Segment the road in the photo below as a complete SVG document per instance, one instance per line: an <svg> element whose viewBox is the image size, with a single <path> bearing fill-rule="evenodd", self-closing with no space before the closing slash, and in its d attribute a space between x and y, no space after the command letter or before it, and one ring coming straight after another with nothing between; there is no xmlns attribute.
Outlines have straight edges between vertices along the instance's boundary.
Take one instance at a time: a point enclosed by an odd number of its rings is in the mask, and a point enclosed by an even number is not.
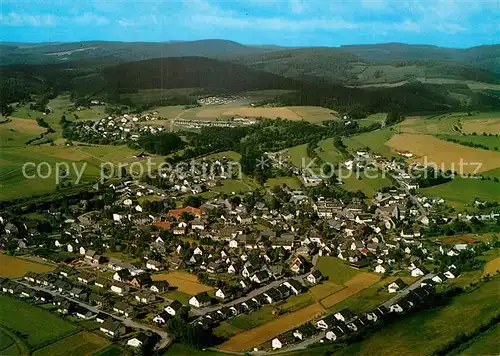
<svg viewBox="0 0 500 356"><path fill-rule="evenodd" d="M50 294L53 296L59 296L64 298L79 306L87 309L94 313L102 313L121 321L125 325L132 328L136 329L140 329L153 332L157 334L161 337L161 342L157 344L156 349L161 349L167 347L172 341L167 332L156 329L147 325L136 322L130 319L121 317L95 308L79 300L71 298L49 289L44 288L37 286L31 285L21 281L14 281L24 286L38 291L42 291Z"/></svg>
<svg viewBox="0 0 500 356"><path fill-rule="evenodd" d="M406 296L411 291L419 287L422 281L426 279L432 278L436 275L431 273L426 275L425 275L401 291L397 293L396 294L396 295L384 303L382 305L388 308L396 302Z"/></svg>
<svg viewBox="0 0 500 356"><path fill-rule="evenodd" d="M273 281L263 286L253 290L246 295L242 297L220 305L216 305L211 307L202 308L198 309L192 308L191 311L194 315L200 316L216 311L225 307L230 307L237 304L244 302L264 292L273 287L277 287L289 278L284 278L282 279ZM299 275L292 278L294 279L300 279L304 278L310 273L305 273L307 274Z"/></svg>
<svg viewBox="0 0 500 356"><path fill-rule="evenodd" d="M426 211L425 209L418 199L413 195L411 193L407 187L398 180L395 176L391 174L391 176L399 185L408 195L413 202L418 208L421 214L420 220L426 217L427 217Z"/></svg>

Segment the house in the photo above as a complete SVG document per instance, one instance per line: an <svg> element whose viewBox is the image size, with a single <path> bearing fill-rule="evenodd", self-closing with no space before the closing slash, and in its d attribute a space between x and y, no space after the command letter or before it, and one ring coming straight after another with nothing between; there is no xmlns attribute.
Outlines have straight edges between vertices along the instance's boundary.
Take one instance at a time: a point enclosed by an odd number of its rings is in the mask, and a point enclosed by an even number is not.
<svg viewBox="0 0 500 356"><path fill-rule="evenodd" d="M388 285L388 292L391 293L395 293L401 290L407 286L407 284L399 278L398 279Z"/></svg>
<svg viewBox="0 0 500 356"><path fill-rule="evenodd" d="M302 256L298 256L294 258L293 258L291 262L290 263L290 267L291 271L297 274L303 273L305 269L305 261L303 257Z"/></svg>
<svg viewBox="0 0 500 356"><path fill-rule="evenodd" d="M106 298L100 295L95 293L91 293L89 297L89 303L90 301L91 305L95 305L99 307L102 307L106 302Z"/></svg>
<svg viewBox="0 0 500 356"><path fill-rule="evenodd" d="M169 210L167 214L169 216L179 219L183 213L187 213L193 215L197 218L200 218L202 214L202 210L191 206L187 206L187 207L181 209L177 209Z"/></svg>
<svg viewBox="0 0 500 356"><path fill-rule="evenodd" d="M163 281L159 280L157 281L153 281L150 287L150 290L153 292L158 293L162 293L167 291L169 287L169 283L167 281Z"/></svg>
<svg viewBox="0 0 500 356"><path fill-rule="evenodd" d="M82 288L74 287L69 292L70 296L74 298L81 299L85 299L87 298L87 294Z"/></svg>
<svg viewBox="0 0 500 356"><path fill-rule="evenodd" d="M85 272L80 272L77 276L77 281L81 283L87 285L94 280L94 276L91 275Z"/></svg>
<svg viewBox="0 0 500 356"><path fill-rule="evenodd" d="M230 299L232 296L232 294L230 290L225 288L220 288L215 292L215 296L221 300L224 301Z"/></svg>
<svg viewBox="0 0 500 356"><path fill-rule="evenodd" d="M340 311L334 314L335 318L340 321L345 322L354 317L354 313L352 313L349 309L345 308Z"/></svg>
<svg viewBox="0 0 500 356"><path fill-rule="evenodd" d="M155 301L156 300L156 296L153 293L146 291L142 292L140 292L135 295L135 299L140 303L144 304L148 304Z"/></svg>
<svg viewBox="0 0 500 356"><path fill-rule="evenodd" d="M272 339L272 346L273 350L276 350L281 348L295 341L295 337L291 331Z"/></svg>
<svg viewBox="0 0 500 356"><path fill-rule="evenodd" d="M102 324L103 323L105 322L108 317L108 315L103 313L98 313L96 316L95 321Z"/></svg>
<svg viewBox="0 0 500 356"><path fill-rule="evenodd" d="M426 275L426 274L430 272L423 266L417 266L411 270L411 276L413 277L417 277Z"/></svg>
<svg viewBox="0 0 500 356"><path fill-rule="evenodd" d="M201 221L197 219L191 222L191 228L194 230L204 230L205 228L205 224Z"/></svg>
<svg viewBox="0 0 500 356"><path fill-rule="evenodd" d="M456 271L448 270L450 271L447 271L443 273L445 277L449 279L453 279L458 277L458 273L454 272Z"/></svg>
<svg viewBox="0 0 500 356"><path fill-rule="evenodd" d="M181 302L177 300L174 300L171 304L166 307L165 310L169 315L174 316L177 314L177 313L183 306Z"/></svg>
<svg viewBox="0 0 500 356"><path fill-rule="evenodd" d="M270 276L267 270L263 270L254 274L250 279L252 281L259 284L265 283L269 281L270 277Z"/></svg>
<svg viewBox="0 0 500 356"><path fill-rule="evenodd" d="M443 274L439 274L431 278L431 280L437 283L442 283L446 280L446 276Z"/></svg>
<svg viewBox="0 0 500 356"><path fill-rule="evenodd" d="M129 286L125 284L117 282L115 282L111 284L110 290L115 293L121 295L129 291Z"/></svg>
<svg viewBox="0 0 500 356"><path fill-rule="evenodd" d="M100 327L100 331L113 338L120 336L126 333L126 328L120 323L111 318L108 318Z"/></svg>
<svg viewBox="0 0 500 356"><path fill-rule="evenodd" d="M85 319L85 320L93 318L96 315L88 309L78 306L75 309L75 314L78 318Z"/></svg>
<svg viewBox="0 0 500 356"><path fill-rule="evenodd" d="M146 263L146 267L147 269L156 271L160 271L164 269L164 267L160 262L153 260L148 260Z"/></svg>
<svg viewBox="0 0 500 356"><path fill-rule="evenodd" d="M134 310L132 306L126 303L119 301L118 303L117 301L113 307L113 311L126 317L128 317L132 314Z"/></svg>
<svg viewBox="0 0 500 356"><path fill-rule="evenodd" d="M307 281L312 284L316 284L323 280L323 276L321 272L318 270L314 270L313 272L309 274L306 278Z"/></svg>
<svg viewBox="0 0 500 356"><path fill-rule="evenodd" d="M242 304L244 303L240 303L234 305L229 308L234 316L235 316L246 313L247 312L247 308Z"/></svg>
<svg viewBox="0 0 500 356"><path fill-rule="evenodd" d="M133 277L129 282L132 285L138 288L144 288L150 286L152 282L152 280L149 274L145 273L141 273Z"/></svg>
<svg viewBox="0 0 500 356"><path fill-rule="evenodd" d="M70 302L66 300L62 301L57 310L59 313L67 315L68 314L75 308L74 305Z"/></svg>
<svg viewBox="0 0 500 356"><path fill-rule="evenodd" d="M189 299L189 304L195 307L199 308L209 306L211 303L211 299L207 292L203 292L196 295Z"/></svg>
<svg viewBox="0 0 500 356"><path fill-rule="evenodd" d="M263 293L264 296L267 300L269 304L273 303L277 301L281 300L281 293L275 288L271 288L269 289Z"/></svg>
<svg viewBox="0 0 500 356"><path fill-rule="evenodd" d="M130 271L129 270L125 268L126 269L121 269L117 271L113 274L113 278L115 281L122 282L126 282L130 279L131 275Z"/></svg>
<svg viewBox="0 0 500 356"><path fill-rule="evenodd" d="M295 279L289 279L282 284L285 285L290 289L290 291L296 295L302 293L303 289L303 287L301 283Z"/></svg>
<svg viewBox="0 0 500 356"><path fill-rule="evenodd" d="M281 299L285 299L290 296L291 291L290 290L286 285L282 284L276 288L281 295Z"/></svg>
<svg viewBox="0 0 500 356"><path fill-rule="evenodd" d="M378 264L375 268L376 269L374 269L376 273L380 273L382 274L386 273L386 269L382 264Z"/></svg>
<svg viewBox="0 0 500 356"><path fill-rule="evenodd" d="M140 333L135 336L127 341L127 346L130 346L136 348L141 347L145 347L143 346L147 345L149 338L146 334L142 333Z"/></svg>
<svg viewBox="0 0 500 356"><path fill-rule="evenodd" d="M153 322L154 322L159 325L163 325L167 323L168 320L172 317L171 314L167 313L166 311L162 311L153 318Z"/></svg>
<svg viewBox="0 0 500 356"><path fill-rule="evenodd" d="M309 338L315 334L316 334L316 329L311 323L307 323L302 325L297 329L293 332L294 337L298 339L303 340Z"/></svg>

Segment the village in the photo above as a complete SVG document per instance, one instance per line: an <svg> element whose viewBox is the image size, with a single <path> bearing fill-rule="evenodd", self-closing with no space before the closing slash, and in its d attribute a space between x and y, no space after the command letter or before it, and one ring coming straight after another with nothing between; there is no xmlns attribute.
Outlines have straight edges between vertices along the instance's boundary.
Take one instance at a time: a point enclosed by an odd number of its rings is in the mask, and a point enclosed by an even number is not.
<svg viewBox="0 0 500 356"><path fill-rule="evenodd" d="M260 192L211 194L211 189L224 183L230 177L217 171L202 177L186 167L178 167L163 178L161 185L149 180L103 183L84 199L71 199L62 204L42 205L33 211L50 221L51 231L44 230L32 220L8 214L0 218L1 231L0 244L5 252L31 255L57 264L57 268L47 273L28 272L23 278L0 279L0 291L35 304L51 304L54 313L95 322L103 335L131 347L165 348L174 340L165 327L174 317L204 330L215 330L230 319L250 314L266 306L278 306L330 286L329 270L321 267L325 261L338 261L338 271L353 271L366 278L353 288L346 282L345 299L389 276L390 280L382 288L388 299L364 313L356 313L347 308L335 312L337 291L323 293L312 306L321 305L321 310L298 320L285 331L275 330L257 342L234 346L244 334L238 334L224 343L229 351L272 351L287 347L296 349L320 342L336 341L375 325L385 317L402 314L424 304L442 283L459 278L468 265L463 264L493 247L487 244L473 245L462 243L444 246L426 238L432 224L469 223L474 220L494 221L500 217L500 212L492 210L489 214L438 217L444 202L441 198L428 198L415 194L415 182L409 179L404 162L390 162L360 150L354 159L342 163L348 168L385 164L395 182L394 186L366 199L349 196L335 198L321 195L309 188L323 187L326 196L328 185L326 178L306 176L295 167L293 171L303 179L304 191L279 186ZM202 161L205 164L228 165L232 160L225 157ZM268 154L274 165L283 166L276 154Z"/></svg>

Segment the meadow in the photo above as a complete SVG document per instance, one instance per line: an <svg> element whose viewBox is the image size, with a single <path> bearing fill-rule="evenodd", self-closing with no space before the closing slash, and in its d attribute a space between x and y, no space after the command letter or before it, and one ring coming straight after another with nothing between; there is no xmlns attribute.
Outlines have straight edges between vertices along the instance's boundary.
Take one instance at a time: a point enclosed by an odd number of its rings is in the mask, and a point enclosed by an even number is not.
<svg viewBox="0 0 500 356"><path fill-rule="evenodd" d="M167 280L171 286L178 287L178 291L191 295L194 295L203 292L207 291L211 291L213 288L209 286L199 283L198 278L194 275L190 274L186 272L178 271L174 272L151 275L153 280Z"/></svg>
<svg viewBox="0 0 500 356"><path fill-rule="evenodd" d="M293 190L300 190L301 188L301 184L297 177L293 176L295 177L285 177L271 178L266 181L265 186L271 188L278 186L282 187L285 186Z"/></svg>
<svg viewBox="0 0 500 356"><path fill-rule="evenodd" d="M457 177L450 182L426 188L420 189L423 194L430 197L441 197L447 202L445 203L452 206L457 209L462 210L466 208L474 208L474 202L475 198L485 201L496 201L500 195L500 183L490 180L486 180Z"/></svg>
<svg viewBox="0 0 500 356"><path fill-rule="evenodd" d="M25 341L29 344L31 348L37 348L54 342L64 337L77 331L77 327L61 319L57 316L49 312L31 305L22 301L5 296L0 295L0 324L8 328L16 331L26 336Z"/></svg>
<svg viewBox="0 0 500 356"><path fill-rule="evenodd" d="M321 304L326 308L331 308L353 296L367 288L371 286L380 280L381 276L371 273L361 272L344 283L345 288L321 300Z"/></svg>
<svg viewBox="0 0 500 356"><path fill-rule="evenodd" d="M43 264L35 262L20 258L15 257L0 253L0 276L10 278L22 277L28 272L45 273L54 270L53 266L47 264Z"/></svg>
<svg viewBox="0 0 500 356"><path fill-rule="evenodd" d="M336 257L324 257L319 257L315 268L321 272L327 278L328 282L334 283L338 285L342 285L343 284L354 277L360 273L360 271L350 267L340 259Z"/></svg>
<svg viewBox="0 0 500 356"><path fill-rule="evenodd" d="M430 355L451 341L460 333L470 333L491 319L498 311L498 291L500 287L500 278L498 277L482 284L474 290L454 297L448 305L442 307L423 310L417 313L401 318L370 335L359 343L355 343L340 351L338 355L410 355L419 356ZM484 354L495 354L498 350L494 348L494 343L489 346L485 344Z"/></svg>
<svg viewBox="0 0 500 356"><path fill-rule="evenodd" d="M493 352L497 352L500 348L500 324L497 324L484 333L480 334L480 335L461 347L459 351L451 353L451 355L470 356L487 355Z"/></svg>

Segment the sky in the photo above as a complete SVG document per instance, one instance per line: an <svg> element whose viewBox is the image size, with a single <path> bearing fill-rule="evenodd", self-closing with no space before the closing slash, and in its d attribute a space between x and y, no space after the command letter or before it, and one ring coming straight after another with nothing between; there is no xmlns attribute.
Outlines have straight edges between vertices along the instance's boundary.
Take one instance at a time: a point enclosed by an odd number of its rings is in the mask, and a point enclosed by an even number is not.
<svg viewBox="0 0 500 356"><path fill-rule="evenodd" d="M231 40L246 44L275 44L285 46L336 46L348 44L399 42L464 48L484 44L500 44L500 0L347 0L343 1L315 0L140 0L0 0L0 42L68 42L94 40L119 41L153 41L192 40L214 38Z"/></svg>

